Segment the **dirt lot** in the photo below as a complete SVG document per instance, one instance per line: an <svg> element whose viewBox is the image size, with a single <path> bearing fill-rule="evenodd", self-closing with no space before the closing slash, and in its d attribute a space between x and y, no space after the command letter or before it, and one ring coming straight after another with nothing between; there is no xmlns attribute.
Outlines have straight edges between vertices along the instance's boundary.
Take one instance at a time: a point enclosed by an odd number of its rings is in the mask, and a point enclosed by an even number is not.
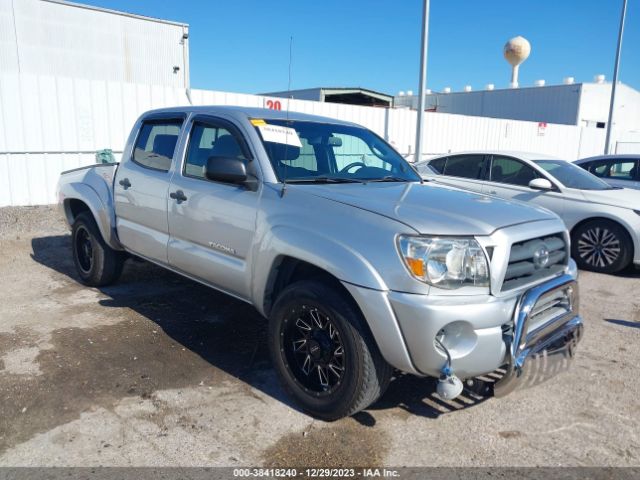
<svg viewBox="0 0 640 480"><path fill-rule="evenodd" d="M77 282L71 259L68 232L51 207L0 210L0 465L111 465L115 466L206 465L282 465L433 466L466 465L498 466L577 465L640 466L640 407L638 379L640 359L640 271L612 277L581 272L581 306L586 325L585 337L571 371L541 386L499 400L491 398L447 403L437 399L432 380L403 377L396 379L380 402L358 416L329 424L316 421L297 410L280 391L265 348L265 323L251 307L151 265L130 261L118 285L98 290L83 287Z"/></svg>

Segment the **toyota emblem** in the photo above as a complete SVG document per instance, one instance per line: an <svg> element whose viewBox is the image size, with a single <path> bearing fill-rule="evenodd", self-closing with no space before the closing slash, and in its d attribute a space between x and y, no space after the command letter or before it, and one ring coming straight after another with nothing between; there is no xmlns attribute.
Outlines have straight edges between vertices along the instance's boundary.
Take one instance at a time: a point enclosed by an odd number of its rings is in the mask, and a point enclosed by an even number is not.
<svg viewBox="0 0 640 480"><path fill-rule="evenodd" d="M549 251L545 245L543 245L536 249L533 255L533 261L535 268L540 269L546 267L549 262L550 255Z"/></svg>

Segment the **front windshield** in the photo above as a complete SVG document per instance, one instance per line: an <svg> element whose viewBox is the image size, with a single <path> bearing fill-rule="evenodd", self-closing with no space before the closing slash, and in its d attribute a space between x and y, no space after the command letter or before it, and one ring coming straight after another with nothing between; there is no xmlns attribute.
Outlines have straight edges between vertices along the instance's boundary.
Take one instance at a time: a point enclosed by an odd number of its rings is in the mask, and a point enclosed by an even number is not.
<svg viewBox="0 0 640 480"><path fill-rule="evenodd" d="M569 162L561 160L535 160L534 162L566 187L571 188L585 190L608 190L613 188L610 185L602 180L583 169Z"/></svg>
<svg viewBox="0 0 640 480"><path fill-rule="evenodd" d="M374 181L389 181L393 182L420 181L420 177L406 161L388 144L369 130L360 127L304 121L269 120L265 121L251 120L260 135L271 162L279 180L289 183L338 183Z"/></svg>

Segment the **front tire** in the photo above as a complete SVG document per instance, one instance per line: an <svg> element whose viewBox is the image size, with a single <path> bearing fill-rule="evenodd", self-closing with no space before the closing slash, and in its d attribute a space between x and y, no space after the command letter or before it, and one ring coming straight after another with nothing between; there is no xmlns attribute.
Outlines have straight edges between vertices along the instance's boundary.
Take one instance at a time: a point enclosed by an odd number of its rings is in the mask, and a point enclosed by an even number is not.
<svg viewBox="0 0 640 480"><path fill-rule="evenodd" d="M609 274L618 272L624 269L631 263L633 254L633 243L627 231L618 223L604 219L600 219L587 222L577 227L572 234L572 256L576 261L579 268L596 272Z"/></svg>
<svg viewBox="0 0 640 480"><path fill-rule="evenodd" d="M352 415L374 403L384 392L390 381L393 369L382 357L358 309L345 294L319 280L310 280L295 283L287 287L276 300L269 320L269 344L273 362L284 387L303 409L316 417L330 421Z"/></svg>
<svg viewBox="0 0 640 480"><path fill-rule="evenodd" d="M121 274L125 259L125 254L109 247L104 241L92 215L88 212L82 212L76 218L72 227L72 251L74 263L79 277L83 284L94 287L106 286L116 281Z"/></svg>

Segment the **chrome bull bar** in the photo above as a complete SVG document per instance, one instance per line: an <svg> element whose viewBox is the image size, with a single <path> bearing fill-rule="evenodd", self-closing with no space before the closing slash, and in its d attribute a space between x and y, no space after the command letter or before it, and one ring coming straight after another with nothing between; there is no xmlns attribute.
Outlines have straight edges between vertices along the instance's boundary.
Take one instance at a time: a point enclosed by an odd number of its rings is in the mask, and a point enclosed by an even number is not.
<svg viewBox="0 0 640 480"><path fill-rule="evenodd" d="M508 361L505 375L494 384L494 396L502 397L519 388L532 386L543 382L568 368L573 358L575 348L581 339L583 331L583 322L578 313L579 294L577 282L569 275L565 274L535 287L524 293L517 304L514 314L513 334L507 340Z"/></svg>

